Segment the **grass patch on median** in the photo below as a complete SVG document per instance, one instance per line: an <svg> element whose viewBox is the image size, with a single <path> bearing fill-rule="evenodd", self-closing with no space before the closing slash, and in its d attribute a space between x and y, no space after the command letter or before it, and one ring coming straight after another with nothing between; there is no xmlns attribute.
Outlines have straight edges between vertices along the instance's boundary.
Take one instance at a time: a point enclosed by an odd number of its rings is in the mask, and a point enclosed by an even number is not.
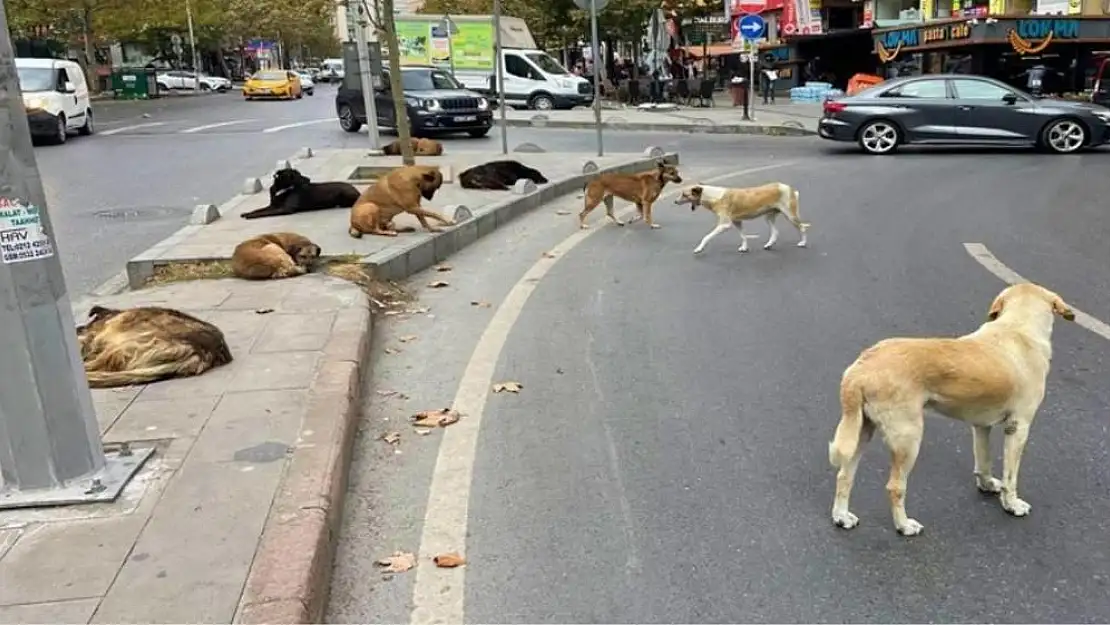
<svg viewBox="0 0 1110 625"><path fill-rule="evenodd" d="M186 281L228 278L233 276L230 260L215 260L211 261L196 261L155 266L153 275L147 281L145 286L158 286L171 283Z"/></svg>

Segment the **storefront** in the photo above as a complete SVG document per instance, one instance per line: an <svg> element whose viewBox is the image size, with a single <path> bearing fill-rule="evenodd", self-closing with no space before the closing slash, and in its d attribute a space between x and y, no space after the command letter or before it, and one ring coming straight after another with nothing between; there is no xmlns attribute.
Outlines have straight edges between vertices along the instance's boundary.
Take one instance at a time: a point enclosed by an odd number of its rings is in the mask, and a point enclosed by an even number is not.
<svg viewBox="0 0 1110 625"><path fill-rule="evenodd" d="M876 30L872 36L875 54L886 77L934 73L972 73L994 77L1020 88L1030 88L1034 76L1042 79L1045 93L1079 92L1088 89L1101 51L1110 48L1110 17L1031 17L1025 18L995 18L989 17L931 22L924 25Z"/></svg>

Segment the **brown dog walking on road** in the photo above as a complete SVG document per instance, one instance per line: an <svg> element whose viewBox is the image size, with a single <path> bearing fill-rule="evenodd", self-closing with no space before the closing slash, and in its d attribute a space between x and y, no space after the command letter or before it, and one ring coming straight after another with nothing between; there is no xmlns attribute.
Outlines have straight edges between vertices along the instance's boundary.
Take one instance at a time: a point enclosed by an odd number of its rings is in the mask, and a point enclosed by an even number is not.
<svg viewBox="0 0 1110 625"><path fill-rule="evenodd" d="M428 232L438 232L442 230L429 224L428 217L446 226L454 225L453 221L438 213L420 206L421 199L431 200L443 183L442 175L437 167L414 165L395 169L381 178L361 195L351 210L349 235L358 239L364 234L373 234L385 236L397 236L398 232L411 231L413 228L395 229L392 224L393 218L404 212L414 215Z"/></svg>
<svg viewBox="0 0 1110 625"><path fill-rule="evenodd" d="M905 503L907 480L915 464L923 436L925 408L972 426L975 483L981 492L999 494L1003 509L1018 518L1028 515L1032 506L1018 496L1017 478L1030 427L1044 398L1052 351L1051 343L1054 315L1073 321L1076 315L1058 294L1028 282L1007 287L995 298L988 312L988 321L972 333L956 338L895 338L883 340L861 353L857 360L844 371L840 389L842 416L829 449L829 462L838 469L832 521L843 529L853 529L860 520L849 511L849 498L864 445L877 429L891 451L892 463L887 488L896 529L904 537L922 533L923 525L906 514ZM1001 425L1004 433L1002 480L993 476L989 437L992 426Z"/></svg>
<svg viewBox="0 0 1110 625"><path fill-rule="evenodd" d="M260 235L249 239L237 245L232 255L231 262L233 274L239 278L256 280L288 278L305 274L320 256L321 250L319 246L300 234L288 232L279 232Z"/></svg>
<svg viewBox="0 0 1110 625"><path fill-rule="evenodd" d="M588 183L585 188L585 205L579 216L580 228L585 229L589 227L586 223L587 215L604 201L606 208L606 216L619 227L626 224L615 217L613 210L613 200L614 196L635 204L638 212L628 223L632 223L643 218L650 228L656 229L662 226L653 222L652 211L653 205L668 182L681 184L682 180L675 166L666 163L661 159L652 170L635 174L608 173L599 175Z"/></svg>

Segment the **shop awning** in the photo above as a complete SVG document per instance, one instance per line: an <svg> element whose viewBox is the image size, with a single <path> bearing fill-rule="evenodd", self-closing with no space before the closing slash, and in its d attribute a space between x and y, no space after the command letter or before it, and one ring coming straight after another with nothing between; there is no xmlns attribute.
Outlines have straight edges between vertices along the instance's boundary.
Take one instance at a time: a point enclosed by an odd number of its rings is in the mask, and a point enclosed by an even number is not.
<svg viewBox="0 0 1110 625"><path fill-rule="evenodd" d="M686 53L697 58L701 58L707 51L709 57L716 57L725 56L733 54L740 54L741 51L732 47L731 44L725 43L709 45L707 49L700 45L688 46L682 48Z"/></svg>

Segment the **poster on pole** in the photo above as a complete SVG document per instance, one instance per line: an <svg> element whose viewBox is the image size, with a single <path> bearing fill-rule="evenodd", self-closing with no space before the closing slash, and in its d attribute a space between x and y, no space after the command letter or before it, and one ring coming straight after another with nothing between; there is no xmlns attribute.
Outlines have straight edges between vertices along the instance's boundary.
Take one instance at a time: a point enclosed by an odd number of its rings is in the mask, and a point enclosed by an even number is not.
<svg viewBox="0 0 1110 625"><path fill-rule="evenodd" d="M0 259L4 264L9 264L47 258L54 255L52 241L44 229L39 208L33 205L20 200L0 197Z"/></svg>

